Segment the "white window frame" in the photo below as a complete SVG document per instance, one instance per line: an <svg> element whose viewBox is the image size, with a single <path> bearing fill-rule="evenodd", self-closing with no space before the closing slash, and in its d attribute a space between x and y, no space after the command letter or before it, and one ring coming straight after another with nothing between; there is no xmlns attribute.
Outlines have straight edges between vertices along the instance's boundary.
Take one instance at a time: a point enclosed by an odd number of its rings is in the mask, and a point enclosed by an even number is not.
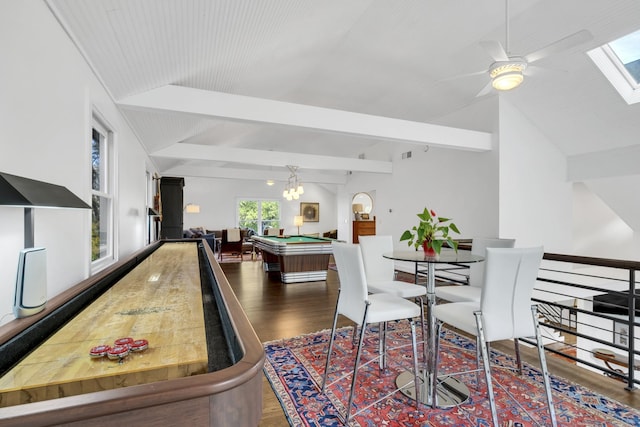
<svg viewBox="0 0 640 427"><path fill-rule="evenodd" d="M258 204L258 214L257 223L259 228L263 225L262 212L262 202L278 202L278 221L280 224L281 229L282 227L282 203L280 199L267 199L257 198L245 197L243 198L238 198L236 202L236 225L239 226L240 225L239 208L239 204L243 201L256 201ZM255 233L261 234L263 230L257 229Z"/></svg>
<svg viewBox="0 0 640 427"><path fill-rule="evenodd" d="M91 261L91 273L93 274L101 270L115 262L117 250L116 245L116 221L115 217L116 207L116 177L115 134L109 124L98 112L94 111L92 116L90 142L90 165L93 161L92 156L93 132L94 128L104 139L104 146L101 155L103 158L103 166L106 170L101 170L101 188L97 190L93 190L93 178L90 179L92 205L94 195L109 200L108 207L105 211L101 211L101 215L107 214L106 227L107 236L105 240L106 248L104 255L96 259ZM93 239L93 229L91 226L90 239ZM93 243L89 244L91 252L93 249ZM93 174L93 165L90 170Z"/></svg>
<svg viewBox="0 0 640 427"><path fill-rule="evenodd" d="M640 102L640 87L619 60L611 48L607 44L587 52L589 56L595 64L618 92L629 105Z"/></svg>

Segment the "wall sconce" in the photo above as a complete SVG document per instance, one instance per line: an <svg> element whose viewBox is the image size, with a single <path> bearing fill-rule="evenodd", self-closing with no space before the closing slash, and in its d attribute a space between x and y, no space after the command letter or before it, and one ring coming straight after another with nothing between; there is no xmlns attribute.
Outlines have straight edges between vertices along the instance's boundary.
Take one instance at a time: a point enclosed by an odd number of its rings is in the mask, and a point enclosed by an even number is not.
<svg viewBox="0 0 640 427"><path fill-rule="evenodd" d="M298 235L300 235L300 225L301 227L304 223L304 219L303 216L299 215L295 216L294 217L294 226L297 226L298 230Z"/></svg>
<svg viewBox="0 0 640 427"><path fill-rule="evenodd" d="M200 213L200 205L190 203L185 206L184 211L187 213Z"/></svg>

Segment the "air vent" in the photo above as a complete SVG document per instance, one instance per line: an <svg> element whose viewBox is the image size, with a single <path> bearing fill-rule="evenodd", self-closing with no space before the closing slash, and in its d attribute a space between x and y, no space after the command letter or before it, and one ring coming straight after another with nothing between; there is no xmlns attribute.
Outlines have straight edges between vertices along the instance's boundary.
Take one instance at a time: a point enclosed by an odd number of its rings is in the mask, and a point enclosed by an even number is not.
<svg viewBox="0 0 640 427"><path fill-rule="evenodd" d="M402 153L402 159L408 159L412 157L412 153L413 152L410 151Z"/></svg>

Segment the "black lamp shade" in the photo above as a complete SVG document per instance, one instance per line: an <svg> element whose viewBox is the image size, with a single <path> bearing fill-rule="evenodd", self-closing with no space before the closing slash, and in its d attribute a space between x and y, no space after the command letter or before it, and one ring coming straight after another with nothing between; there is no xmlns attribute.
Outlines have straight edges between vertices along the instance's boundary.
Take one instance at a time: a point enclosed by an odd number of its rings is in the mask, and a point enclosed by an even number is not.
<svg viewBox="0 0 640 427"><path fill-rule="evenodd" d="M65 187L31 179L0 172L0 205L23 207L45 207L70 208L91 209L91 207Z"/></svg>

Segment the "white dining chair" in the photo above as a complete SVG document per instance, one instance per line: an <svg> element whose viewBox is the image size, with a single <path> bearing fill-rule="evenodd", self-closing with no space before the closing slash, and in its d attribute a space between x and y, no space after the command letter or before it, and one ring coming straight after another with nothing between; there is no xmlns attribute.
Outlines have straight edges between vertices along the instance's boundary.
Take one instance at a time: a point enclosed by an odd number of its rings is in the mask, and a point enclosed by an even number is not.
<svg viewBox="0 0 640 427"><path fill-rule="evenodd" d="M480 301L485 264L484 262L478 262L470 265L469 270L468 285L456 285L436 286L435 291L436 297L451 302L474 301ZM472 243L471 254L484 257L487 248L513 248L515 244L515 239L489 238L473 238Z"/></svg>
<svg viewBox="0 0 640 427"><path fill-rule="evenodd" d="M369 293L385 293L395 295L407 299L413 299L420 308L421 326L425 325L424 319L423 298L426 294L426 287L424 286L396 280L396 274L393 260L382 257L384 253L388 253L393 251L393 243L392 236L388 235L373 235L371 236L359 236L359 244L363 260L368 290ZM381 367L385 366L384 358L381 358Z"/></svg>
<svg viewBox="0 0 640 427"><path fill-rule="evenodd" d="M451 285L439 286L435 288L435 293L437 298L451 302L457 302L472 301L479 302L481 297L485 264L484 262L478 262L470 265L469 270L468 285ZM486 257L486 248L513 248L515 244L515 239L493 238L473 238L471 253L478 256ZM522 373L522 363L519 342L516 338L514 341L514 346L519 375Z"/></svg>
<svg viewBox="0 0 640 427"><path fill-rule="evenodd" d="M410 321L413 361L414 384L418 384L418 364L415 320L420 314L420 309L417 305L398 296L383 293L369 294L367 290L367 285L361 251L358 245L333 241L332 249L337 268L340 286L332 327L325 369L322 382L321 391L324 392L327 382L327 376L330 369L338 315L345 316L359 326L360 331L358 340L346 413L344 419L346 426L352 417L366 408L362 408L352 414L353 399L366 327L370 324L406 319ZM385 345L380 351L380 355L387 350ZM386 398L389 393L368 407ZM416 409L420 401L416 400Z"/></svg>
<svg viewBox="0 0 640 427"><path fill-rule="evenodd" d="M393 260L382 257L384 253L388 253L393 251L393 245L392 236L388 235L374 235L372 236L359 236L359 243L362 254L368 289L370 293L387 293L399 296L403 298L420 298L426 295L426 288L423 286L396 280L396 274Z"/></svg>
<svg viewBox="0 0 640 427"><path fill-rule="evenodd" d="M543 247L533 248L486 248L486 254L483 287L480 301L471 301L442 304L434 306L433 313L437 321L437 336L440 337L440 332L443 322L477 337L477 350L481 355L487 386L494 426L499 426L492 381L489 356L487 344L495 341L535 336L540 361L551 424L557 426L544 350L538 324L536 306L531 303L531 298L543 254ZM438 337L434 371L438 372L438 355L439 339ZM477 367L480 369L480 359Z"/></svg>

